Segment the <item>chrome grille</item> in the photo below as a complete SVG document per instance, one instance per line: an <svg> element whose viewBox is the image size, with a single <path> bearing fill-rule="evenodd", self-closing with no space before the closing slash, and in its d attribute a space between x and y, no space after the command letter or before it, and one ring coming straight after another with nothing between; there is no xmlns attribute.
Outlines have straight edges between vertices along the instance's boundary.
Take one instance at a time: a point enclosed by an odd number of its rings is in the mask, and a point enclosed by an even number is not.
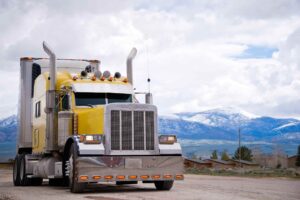
<svg viewBox="0 0 300 200"><path fill-rule="evenodd" d="M111 149L118 150L120 149L120 116L119 111L111 111Z"/></svg>
<svg viewBox="0 0 300 200"><path fill-rule="evenodd" d="M130 111L121 111L121 120L122 122L121 127L121 131L122 135L121 138L122 144L122 150L132 150L132 112Z"/></svg>
<svg viewBox="0 0 300 200"><path fill-rule="evenodd" d="M154 149L154 125L153 127L154 121L154 113L152 112L146 112L146 139L147 141L146 146L146 150L150 150Z"/></svg>
<svg viewBox="0 0 300 200"><path fill-rule="evenodd" d="M134 149L137 150L144 150L144 112L142 111L134 111Z"/></svg>
<svg viewBox="0 0 300 200"><path fill-rule="evenodd" d="M154 140L155 134L155 130L154 124L155 120L154 111L131 111L115 110L111 110L111 150L155 150Z"/></svg>

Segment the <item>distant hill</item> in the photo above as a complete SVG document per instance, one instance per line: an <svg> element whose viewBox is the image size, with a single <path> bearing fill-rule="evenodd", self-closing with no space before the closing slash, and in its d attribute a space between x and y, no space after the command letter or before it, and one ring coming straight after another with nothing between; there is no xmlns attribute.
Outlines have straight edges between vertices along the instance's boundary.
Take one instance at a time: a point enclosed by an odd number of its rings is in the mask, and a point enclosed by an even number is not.
<svg viewBox="0 0 300 200"><path fill-rule="evenodd" d="M17 136L17 119L16 115L14 115L7 118L0 120L0 143L12 141L15 141Z"/></svg>
<svg viewBox="0 0 300 200"><path fill-rule="evenodd" d="M176 134L181 142L185 155L195 154L203 156L208 156L214 148L220 151L225 149L232 154L237 147L238 133L238 129L241 128L241 134L242 144L252 147L259 147L266 152L271 152L274 146L279 146L287 153L291 155L296 153L297 145L300 145L300 121L295 119L281 119L262 116L258 116L233 108L224 108L220 109L216 109L200 112L178 113L168 116L159 116L159 133L164 134ZM17 117L14 115L7 118L0 120L0 161L14 157L17 137Z"/></svg>
<svg viewBox="0 0 300 200"><path fill-rule="evenodd" d="M6 161L11 158L14 158L16 150L17 127L17 117L14 115L7 118L0 120L0 162Z"/></svg>
<svg viewBox="0 0 300 200"><path fill-rule="evenodd" d="M276 148L280 148L290 155L296 154L297 147L300 143L300 121L296 119L281 119L251 114L244 111L229 107L229 108L214 109L201 112L177 113L170 116L159 116L159 132L163 134L176 134L180 140L185 154L190 155L209 156L214 149L221 151L226 150L232 155L237 147L238 141L238 130L240 127L241 133L241 138L242 144L246 145L252 148L257 148L266 153L270 153Z"/></svg>
<svg viewBox="0 0 300 200"><path fill-rule="evenodd" d="M215 109L202 112L186 113L179 113L172 116L161 116L159 119L159 129L161 133L171 133L175 134L182 139L207 139L230 140L237 140L237 132L240 127L242 134L242 139L245 141L255 141L282 142L300 142L300 121L295 119L281 119L269 117L262 117L248 114L248 113L240 111L236 109L227 108L225 109Z"/></svg>

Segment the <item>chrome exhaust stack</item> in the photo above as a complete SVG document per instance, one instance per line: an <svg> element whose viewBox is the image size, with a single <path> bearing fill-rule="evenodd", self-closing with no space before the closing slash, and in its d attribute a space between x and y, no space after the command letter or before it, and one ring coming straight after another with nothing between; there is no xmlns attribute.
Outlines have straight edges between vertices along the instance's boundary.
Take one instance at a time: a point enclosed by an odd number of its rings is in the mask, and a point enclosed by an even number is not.
<svg viewBox="0 0 300 200"><path fill-rule="evenodd" d="M47 44L44 40L43 45L43 47L44 51L48 54L49 58L49 62L50 74L49 79L50 77L50 90L55 90L56 86L56 56L55 54Z"/></svg>
<svg viewBox="0 0 300 200"><path fill-rule="evenodd" d="M56 94L55 92L56 88L56 56L55 54L47 44L44 40L43 44L43 48L49 57L49 66L50 70L49 74L50 86L48 92L47 90L46 99L46 106L45 111L47 114L46 121L47 119L46 128L46 150L49 152L53 150L57 150L57 113L55 113L56 108L55 110Z"/></svg>
<svg viewBox="0 0 300 200"><path fill-rule="evenodd" d="M132 62L135 57L137 53L137 49L136 48L132 48L132 49L127 58L127 63L126 61L127 67L127 74L128 82L132 84L133 86L133 75L132 66Z"/></svg>

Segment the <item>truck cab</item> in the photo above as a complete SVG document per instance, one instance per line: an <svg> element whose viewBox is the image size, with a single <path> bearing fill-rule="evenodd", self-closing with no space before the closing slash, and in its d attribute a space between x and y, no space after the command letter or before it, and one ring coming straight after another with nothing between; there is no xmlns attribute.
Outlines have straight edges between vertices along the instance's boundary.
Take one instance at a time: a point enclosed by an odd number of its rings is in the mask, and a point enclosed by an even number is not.
<svg viewBox="0 0 300 200"><path fill-rule="evenodd" d="M88 184L100 182L115 182L119 184L137 183L139 181L146 183L154 183L158 190L170 190L175 180L183 180L183 165L181 148L175 135L158 135L158 124L157 107L152 104L152 93L145 93L146 103L140 103L136 98L133 86L132 61L138 51L134 48L130 53L127 59L127 76L122 76L118 71L112 75L109 71L101 72L100 67L100 61L96 60L74 59L57 59L54 53L44 41L43 48L50 58L37 58L27 57L21 58L21 80L19 106L19 138L13 178L15 186L36 185L42 184L43 179L49 179L49 185L69 185L71 192L82 192Z"/></svg>

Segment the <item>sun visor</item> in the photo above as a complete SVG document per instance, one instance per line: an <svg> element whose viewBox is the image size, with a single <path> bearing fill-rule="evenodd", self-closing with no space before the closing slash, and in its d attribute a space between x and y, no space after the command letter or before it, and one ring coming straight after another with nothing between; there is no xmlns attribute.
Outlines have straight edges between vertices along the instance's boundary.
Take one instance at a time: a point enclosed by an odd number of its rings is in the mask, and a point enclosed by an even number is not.
<svg viewBox="0 0 300 200"><path fill-rule="evenodd" d="M130 85L115 84L99 83L75 83L72 85L74 92L83 93L112 93L129 94L134 94L133 87Z"/></svg>

